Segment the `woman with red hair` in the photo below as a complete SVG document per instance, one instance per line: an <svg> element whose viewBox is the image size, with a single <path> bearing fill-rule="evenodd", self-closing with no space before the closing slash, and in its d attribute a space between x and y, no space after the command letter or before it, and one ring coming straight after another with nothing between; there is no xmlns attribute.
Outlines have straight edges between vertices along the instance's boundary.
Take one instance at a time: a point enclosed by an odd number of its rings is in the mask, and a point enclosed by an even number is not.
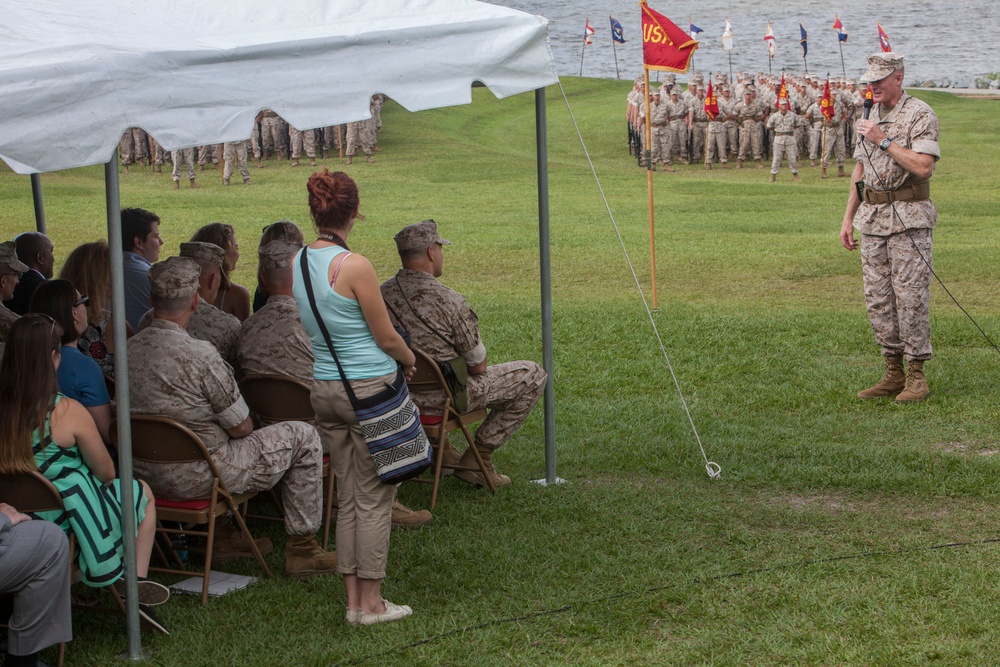
<svg viewBox="0 0 1000 667"><path fill-rule="evenodd" d="M347 249L347 239L360 215L357 184L345 173L325 170L313 174L308 181L309 205L318 239L298 253L293 261L294 279L293 293L315 356L312 402L324 448L330 453L338 487L338 507L336 535L338 570L343 576L347 593L347 624L368 625L399 620L413 613L410 607L387 601L380 596L381 581L385 576L395 485L381 484L356 416L343 386L345 376L358 399L376 394L392 384L401 365L406 378L411 377L416 357L392 326L374 269L368 259ZM343 376L317 323L304 282L300 259L304 252L318 312L330 334Z"/></svg>

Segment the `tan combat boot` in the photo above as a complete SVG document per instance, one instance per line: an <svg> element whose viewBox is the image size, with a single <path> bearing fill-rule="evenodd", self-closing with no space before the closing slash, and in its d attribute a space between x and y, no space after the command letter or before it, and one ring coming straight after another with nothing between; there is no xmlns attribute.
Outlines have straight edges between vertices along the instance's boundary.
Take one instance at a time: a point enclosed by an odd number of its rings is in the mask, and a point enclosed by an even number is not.
<svg viewBox="0 0 1000 667"><path fill-rule="evenodd" d="M315 158L310 158L310 166L316 166L317 163Z"/></svg>
<svg viewBox="0 0 1000 667"><path fill-rule="evenodd" d="M460 467L473 468L469 470L455 470L454 477L476 486L489 486L478 466L474 453L470 447L462 456L459 462ZM486 469L487 474L492 481L495 487L500 487L510 485L511 481L509 477L498 473L495 469L492 462L492 450L482 447L477 447Z"/></svg>
<svg viewBox="0 0 1000 667"><path fill-rule="evenodd" d="M858 393L858 397L862 399L870 399L899 394L904 388L907 381L903 369L903 356L899 355L885 355L886 370L882 378L873 386Z"/></svg>
<svg viewBox="0 0 1000 667"><path fill-rule="evenodd" d="M799 175L798 173L794 173L793 176L793 180L795 181L799 181L801 180Z"/></svg>
<svg viewBox="0 0 1000 667"><path fill-rule="evenodd" d="M213 548L212 563L224 563L235 559L256 557L252 547L242 531L236 531L235 527L231 522L227 521L218 524ZM255 544L264 557L273 552L273 544L269 538L255 538Z"/></svg>
<svg viewBox="0 0 1000 667"><path fill-rule="evenodd" d="M761 160L762 159L755 159L755 167L759 169L765 168L764 167Z"/></svg>
<svg viewBox="0 0 1000 667"><path fill-rule="evenodd" d="M391 524L393 528L415 528L430 524L433 520L432 514L427 510L422 510L416 511L409 508L397 501L393 501L391 519Z"/></svg>
<svg viewBox="0 0 1000 667"><path fill-rule="evenodd" d="M814 159L810 159L810 166L813 167L817 166L817 161Z"/></svg>
<svg viewBox="0 0 1000 667"><path fill-rule="evenodd" d="M845 169L843 165L839 165L841 166L838 166L838 177L847 177L848 175L845 171Z"/></svg>
<svg viewBox="0 0 1000 667"><path fill-rule="evenodd" d="M930 393L928 384L922 370L923 360L909 360L908 367L905 379L905 387L901 393L899 393L895 400L896 403L904 403L919 402L925 400Z"/></svg>
<svg viewBox="0 0 1000 667"><path fill-rule="evenodd" d="M336 553L324 551L320 546L313 535L301 536L288 535L286 541L286 556L285 571L288 576L300 579L306 579L314 576L328 574L335 574L337 562Z"/></svg>
<svg viewBox="0 0 1000 667"><path fill-rule="evenodd" d="M291 165L293 167L298 167L300 163L299 164L299 159L293 157Z"/></svg>
<svg viewBox="0 0 1000 667"><path fill-rule="evenodd" d="M769 182L773 183L776 182L776 174L771 173L769 178Z"/></svg>
<svg viewBox="0 0 1000 667"><path fill-rule="evenodd" d="M455 472L454 467L459 465L462 457L461 453L452 446L450 442L446 440L444 447L440 455L443 457L442 466L442 477L452 476Z"/></svg>
<svg viewBox="0 0 1000 667"><path fill-rule="evenodd" d="M737 161L737 169L742 169L744 160L740 159L738 160Z"/></svg>

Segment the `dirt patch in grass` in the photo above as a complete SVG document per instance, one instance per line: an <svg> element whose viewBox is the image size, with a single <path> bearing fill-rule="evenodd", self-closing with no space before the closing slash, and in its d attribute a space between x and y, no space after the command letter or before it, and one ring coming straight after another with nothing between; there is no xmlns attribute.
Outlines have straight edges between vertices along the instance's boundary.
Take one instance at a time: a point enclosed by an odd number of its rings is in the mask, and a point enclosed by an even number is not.
<svg viewBox="0 0 1000 667"><path fill-rule="evenodd" d="M992 456L1000 453L1000 449L998 443L993 441L985 442L972 440L965 442L942 442L932 445L933 450L944 453L971 456Z"/></svg>

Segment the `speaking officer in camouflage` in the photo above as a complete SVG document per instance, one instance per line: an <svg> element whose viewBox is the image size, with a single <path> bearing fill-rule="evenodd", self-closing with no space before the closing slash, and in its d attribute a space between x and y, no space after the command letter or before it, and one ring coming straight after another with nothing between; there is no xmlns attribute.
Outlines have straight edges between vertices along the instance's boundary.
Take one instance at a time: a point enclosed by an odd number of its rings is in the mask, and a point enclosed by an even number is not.
<svg viewBox="0 0 1000 667"><path fill-rule="evenodd" d="M932 255L932 232L937 220L936 208L929 198L929 180L940 156L938 119L929 105L906 94L902 87L904 73L903 56L889 52L868 56L868 67L860 82L870 84L875 104L868 120L858 120L856 128L858 136L854 156L857 161L851 181L859 186L851 188L840 235L843 246L849 250L857 248L853 229L861 233L861 252L867 310L876 337L885 358L886 372L878 384L857 394L862 398L896 395L896 403L922 401L930 394L922 363L931 357L929 308ZM908 365L904 376L903 357Z"/></svg>
<svg viewBox="0 0 1000 667"><path fill-rule="evenodd" d="M180 245L180 256L194 259L201 268L198 308L186 328L191 337L211 343L231 366L236 364L237 341L241 326L239 319L218 309L212 304L225 277L224 269L225 251L214 244L203 242L187 242ZM154 316L151 309L140 320L138 327L140 331L150 324Z"/></svg>
<svg viewBox="0 0 1000 667"><path fill-rule="evenodd" d="M321 549L314 536L321 522L322 448L316 428L302 422L285 422L254 431L248 408L241 395L231 369L211 345L188 336L185 328L199 305L198 291L201 269L195 261L186 257L173 257L150 268L151 290L154 318L148 327L128 340L129 367L143 369L130 379L130 400L133 413L165 415L182 423L198 435L207 448L229 490L236 493L280 488L286 534L286 574L301 578L335 572L336 556ZM203 498L211 494L212 476L205 463L150 464L135 461L135 473L145 478L156 496L180 500Z"/></svg>
<svg viewBox="0 0 1000 667"><path fill-rule="evenodd" d="M298 308L292 296L292 272L290 264L293 257L302 247L300 242L278 238L258 250L259 262L258 278L269 294L266 305L257 311L242 324L237 343L237 360L242 371L247 374L264 374L292 376L312 386L314 359L309 339L300 320Z"/></svg>
<svg viewBox="0 0 1000 667"><path fill-rule="evenodd" d="M462 295L438 282L443 269L443 245L450 243L438 235L435 221L427 220L404 228L395 237L403 268L381 286L383 297L408 330L413 345L440 362L463 357L468 368L468 410L488 409L489 413L475 434L474 445L484 460L490 478L496 486L510 485L510 478L496 472L492 462L492 452L504 444L523 423L541 394L546 378L544 370L532 361L518 361L488 366L486 350L479 336L478 318ZM443 396L413 392L413 398L418 407L432 411L443 402ZM458 460L457 452L446 450L446 463L476 468L475 453L467 450ZM474 485L488 485L479 471L457 470L455 476Z"/></svg>

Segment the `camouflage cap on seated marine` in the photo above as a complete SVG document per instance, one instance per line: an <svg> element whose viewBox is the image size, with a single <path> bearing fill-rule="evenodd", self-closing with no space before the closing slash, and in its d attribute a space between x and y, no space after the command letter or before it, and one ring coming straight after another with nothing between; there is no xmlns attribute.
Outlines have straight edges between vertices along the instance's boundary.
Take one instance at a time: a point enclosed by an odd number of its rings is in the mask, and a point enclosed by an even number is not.
<svg viewBox="0 0 1000 667"><path fill-rule="evenodd" d="M0 244L0 268L4 268L16 273L23 273L29 271L29 267L23 263L17 258L16 251L16 247L14 241L8 241Z"/></svg>
<svg viewBox="0 0 1000 667"><path fill-rule="evenodd" d="M867 69L859 79L860 83L865 84L879 81L889 76L904 67L904 55L890 52L872 54L867 57Z"/></svg>
<svg viewBox="0 0 1000 667"><path fill-rule="evenodd" d="M151 285L150 296L153 301L166 300L189 297L195 293L199 287L201 270L197 262L188 257L174 256L153 265L149 271Z"/></svg>
<svg viewBox="0 0 1000 667"><path fill-rule="evenodd" d="M404 227L394 238L399 252L425 248L434 244L449 245L450 241L441 238L438 234L435 220L424 220L424 221Z"/></svg>
<svg viewBox="0 0 1000 667"><path fill-rule="evenodd" d="M285 239L278 239L267 244L258 250L259 266L260 270L280 269L289 268L291 262L296 253L302 248L302 245L294 241Z"/></svg>
<svg viewBox="0 0 1000 667"><path fill-rule="evenodd" d="M226 254L225 250L215 244L204 242L185 242L180 244L180 256L208 262L217 265L221 270L225 271L225 260Z"/></svg>

